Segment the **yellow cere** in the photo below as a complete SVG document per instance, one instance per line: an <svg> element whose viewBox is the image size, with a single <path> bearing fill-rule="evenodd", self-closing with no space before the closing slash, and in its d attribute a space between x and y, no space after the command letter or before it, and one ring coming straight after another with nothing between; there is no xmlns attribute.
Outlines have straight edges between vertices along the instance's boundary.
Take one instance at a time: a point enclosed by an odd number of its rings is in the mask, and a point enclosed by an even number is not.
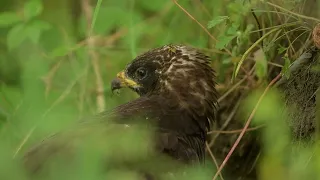
<svg viewBox="0 0 320 180"><path fill-rule="evenodd" d="M121 86L124 87L139 87L139 85L134 81L126 77L124 71L122 71L118 73L117 76L121 82Z"/></svg>

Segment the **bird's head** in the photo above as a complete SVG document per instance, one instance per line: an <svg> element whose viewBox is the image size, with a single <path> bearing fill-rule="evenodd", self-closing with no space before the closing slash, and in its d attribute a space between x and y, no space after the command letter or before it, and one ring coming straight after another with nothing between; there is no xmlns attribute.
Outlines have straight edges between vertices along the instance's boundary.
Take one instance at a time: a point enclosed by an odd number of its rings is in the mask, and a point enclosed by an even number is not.
<svg viewBox="0 0 320 180"><path fill-rule="evenodd" d="M217 100L217 93L215 87L215 75L213 70L210 65L209 57L201 53L193 48L182 45L168 45L154 49L140 55L127 65L125 69L117 74L117 78L113 80L111 85L112 91L125 87L129 88L136 92L141 96L146 96L159 95L171 99L173 104L176 103L179 107L187 109L193 109L193 111L197 111L197 114L201 116L215 109L215 105Z"/></svg>

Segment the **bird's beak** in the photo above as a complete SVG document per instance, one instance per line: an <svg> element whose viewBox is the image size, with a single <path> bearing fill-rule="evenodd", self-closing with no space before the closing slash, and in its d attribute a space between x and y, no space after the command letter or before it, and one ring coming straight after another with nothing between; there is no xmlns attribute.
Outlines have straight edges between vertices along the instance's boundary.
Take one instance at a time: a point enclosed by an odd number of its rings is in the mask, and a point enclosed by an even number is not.
<svg viewBox="0 0 320 180"><path fill-rule="evenodd" d="M116 78L112 80L111 84L111 88L112 92L117 89L119 89L127 87L134 89L140 86L139 85L139 84L129 78L125 75L124 71L122 71L118 73Z"/></svg>

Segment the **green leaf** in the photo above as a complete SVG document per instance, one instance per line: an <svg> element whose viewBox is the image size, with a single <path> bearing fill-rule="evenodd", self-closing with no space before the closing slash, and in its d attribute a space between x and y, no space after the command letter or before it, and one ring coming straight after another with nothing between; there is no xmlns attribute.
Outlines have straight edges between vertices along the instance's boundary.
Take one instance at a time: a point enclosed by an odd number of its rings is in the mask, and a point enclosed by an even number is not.
<svg viewBox="0 0 320 180"><path fill-rule="evenodd" d="M264 52L267 52L265 53L270 52L271 52L273 48L276 48L275 43L274 41L269 41L271 42L264 41L264 45L263 46Z"/></svg>
<svg viewBox="0 0 320 180"><path fill-rule="evenodd" d="M43 31L48 30L52 28L51 24L50 24L47 22L39 20L37 20L32 23L33 27L41 29Z"/></svg>
<svg viewBox="0 0 320 180"><path fill-rule="evenodd" d="M61 46L53 50L50 54L51 57L61 57L66 55L70 52L70 48L65 46Z"/></svg>
<svg viewBox="0 0 320 180"><path fill-rule="evenodd" d="M15 26L8 32L7 39L7 45L9 50L11 50L19 46L28 36L28 32L25 27L24 24L19 24Z"/></svg>
<svg viewBox="0 0 320 180"><path fill-rule="evenodd" d="M237 36L232 36L220 35L217 40L218 40L218 41L215 46L216 48L220 50L224 48L230 41L231 43L231 39L232 40Z"/></svg>
<svg viewBox="0 0 320 180"><path fill-rule="evenodd" d="M280 54L287 50L287 48L280 45L279 44L278 53Z"/></svg>
<svg viewBox="0 0 320 180"><path fill-rule="evenodd" d="M36 44L37 43L38 43L42 32L50 29L51 27L52 26L48 23L43 21L38 20L31 23L26 26L26 31L28 32L28 36L31 41Z"/></svg>
<svg viewBox="0 0 320 180"><path fill-rule="evenodd" d="M7 27L15 24L16 23L20 22L21 20L21 19L16 13L10 12L4 12L0 14L0 27Z"/></svg>
<svg viewBox="0 0 320 180"><path fill-rule="evenodd" d="M229 26L225 32L223 32L219 35L217 41L218 39L217 45L216 43L216 48L221 49L225 48L225 46L227 46L235 37L239 36L239 34L238 30L239 24L235 23L232 23L231 26Z"/></svg>
<svg viewBox="0 0 320 180"><path fill-rule="evenodd" d="M224 22L230 18L227 16L218 16L216 17L212 20L208 22L207 27L208 29L212 28L221 23Z"/></svg>
<svg viewBox="0 0 320 180"><path fill-rule="evenodd" d="M286 56L283 57L283 58L285 62L281 72L287 79L290 77L290 73L289 68L291 63L289 58Z"/></svg>
<svg viewBox="0 0 320 180"><path fill-rule="evenodd" d="M232 23L232 24L227 30L227 34L230 35L236 35L238 33L238 29L240 25L241 24L236 23Z"/></svg>
<svg viewBox="0 0 320 180"><path fill-rule="evenodd" d="M255 68L255 72L257 76L260 80L266 77L267 73L267 62L266 57L262 49L260 49L254 53L254 57L256 64Z"/></svg>
<svg viewBox="0 0 320 180"><path fill-rule="evenodd" d="M27 26L26 29L27 32L28 30L28 36L31 41L36 44L38 43L40 38L41 32L41 30L33 27L34 26Z"/></svg>
<svg viewBox="0 0 320 180"><path fill-rule="evenodd" d="M39 15L42 13L43 7L42 2L39 0L29 0L29 2L28 0L24 6L24 15L27 20L31 20L30 19Z"/></svg>
<svg viewBox="0 0 320 180"><path fill-rule="evenodd" d="M11 50L19 46L24 40L29 39L34 43L38 43L39 41L40 36L42 32L51 28L50 24L46 23L48 22L40 21L33 21L33 22L26 24L19 24L13 27L9 32L7 38L7 45L9 49L10 50Z"/></svg>
<svg viewBox="0 0 320 180"><path fill-rule="evenodd" d="M237 33L236 33L238 37L237 38L237 43L238 47L242 47L248 45L250 38L250 34L251 30L255 27L251 24L248 24L244 32L237 31Z"/></svg>

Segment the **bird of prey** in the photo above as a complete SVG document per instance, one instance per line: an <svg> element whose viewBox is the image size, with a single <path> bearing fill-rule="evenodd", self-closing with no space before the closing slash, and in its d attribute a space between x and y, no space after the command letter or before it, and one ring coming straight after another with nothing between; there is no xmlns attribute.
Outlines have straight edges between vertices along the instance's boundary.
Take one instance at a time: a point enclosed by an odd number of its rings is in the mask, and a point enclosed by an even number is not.
<svg viewBox="0 0 320 180"><path fill-rule="evenodd" d="M205 144L207 131L209 131L213 120L214 122L217 103L217 93L215 87L215 73L211 66L209 57L195 49L184 45L166 45L161 47L150 50L140 55L127 65L123 71L119 72L111 84L112 91L122 88L129 88L136 92L140 97L125 104L121 105L110 111L102 112L93 118L81 123L83 127L93 127L89 130L83 130L81 135L77 136L78 129L82 129L77 126L70 131L58 133L46 139L26 153L24 158L28 169L33 172L39 171L45 162L55 154L74 147L70 145L74 138L78 138L77 142L86 134L93 132L97 127L104 128L107 124L105 119L110 119L117 124L125 124L129 126L135 122L135 120L152 125L154 131L154 150L167 157L183 164L200 164L204 162L205 158Z"/></svg>

